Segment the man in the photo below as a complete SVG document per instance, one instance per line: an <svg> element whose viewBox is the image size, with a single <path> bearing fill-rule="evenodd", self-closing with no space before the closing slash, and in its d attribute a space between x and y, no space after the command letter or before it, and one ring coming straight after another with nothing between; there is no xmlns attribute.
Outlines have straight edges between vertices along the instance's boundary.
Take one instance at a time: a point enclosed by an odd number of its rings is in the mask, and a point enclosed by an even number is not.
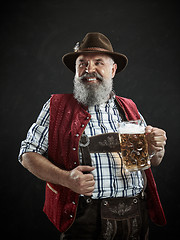
<svg viewBox="0 0 180 240"><path fill-rule="evenodd" d="M37 120L28 131L27 138L22 143L19 158L23 166L39 178L47 182L46 187L46 197L44 211L53 223L62 234L60 239L92 239L102 239L106 240L115 239L148 239L148 219L147 208L152 221L163 226L166 222L151 170L130 172L125 171L119 151L114 152L110 150L107 139L108 133L117 132L118 123L125 120L143 119L132 100L116 96L112 89L114 75L123 70L127 64L127 56L114 52L109 39L101 33L88 33L80 44L76 44L74 52L64 55L63 62L71 71L75 72L73 94L55 94L44 106ZM160 164L164 155L164 147L166 143L166 134L164 130L150 126L146 126L146 133L149 146L149 153L154 155L151 160L152 167ZM90 148L94 140L96 151ZM102 142L99 137L106 143L102 149Z"/></svg>

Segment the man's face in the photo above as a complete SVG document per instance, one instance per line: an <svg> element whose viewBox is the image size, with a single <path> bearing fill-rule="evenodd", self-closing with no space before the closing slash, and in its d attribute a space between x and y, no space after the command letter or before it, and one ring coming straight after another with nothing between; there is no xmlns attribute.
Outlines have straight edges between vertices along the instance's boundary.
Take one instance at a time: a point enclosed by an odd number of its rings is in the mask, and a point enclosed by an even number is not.
<svg viewBox="0 0 180 240"><path fill-rule="evenodd" d="M105 103L108 99L112 90L112 78L114 77L117 67L117 66L110 57L104 54L87 53L79 56L76 61L76 72L74 80L74 95L77 100L81 103L85 105L90 106Z"/></svg>
<svg viewBox="0 0 180 240"><path fill-rule="evenodd" d="M76 61L76 77L81 77L89 73L90 77L84 77L82 80L88 84L98 84L100 80L96 74L101 76L104 80L112 79L114 77L117 67L117 66L110 57L104 54L91 53L87 53L79 56ZM91 78L91 74L93 76L93 72L95 76Z"/></svg>

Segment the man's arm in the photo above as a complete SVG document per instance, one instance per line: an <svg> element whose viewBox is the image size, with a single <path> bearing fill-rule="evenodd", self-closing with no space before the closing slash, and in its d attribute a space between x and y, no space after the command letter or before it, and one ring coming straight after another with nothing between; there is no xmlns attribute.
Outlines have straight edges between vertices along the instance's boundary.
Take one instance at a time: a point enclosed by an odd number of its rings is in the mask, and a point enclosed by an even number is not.
<svg viewBox="0 0 180 240"><path fill-rule="evenodd" d="M56 184L58 184L66 187L77 193L89 196L91 196L94 189L95 182L92 174L83 174L84 171L92 172L95 169L93 167L85 166L79 166L71 171L66 171L59 168L42 155L46 153L48 149L48 137L49 121L50 117L49 112L50 104L50 100L48 100L41 111L38 117L36 122L31 127L28 132L26 140L22 142L20 151L19 156L19 160L25 168L26 168L33 174L42 180Z"/></svg>
<svg viewBox="0 0 180 240"><path fill-rule="evenodd" d="M89 196L91 196L94 189L94 185L95 183L94 178L92 174L83 174L83 172L90 172L94 170L94 167L86 166L79 166L74 169L70 171L63 170L56 166L47 159L41 155L37 153L31 152L27 152L22 155L22 165L27 169L34 175L42 180L63 186L69 188L73 191L77 193Z"/></svg>

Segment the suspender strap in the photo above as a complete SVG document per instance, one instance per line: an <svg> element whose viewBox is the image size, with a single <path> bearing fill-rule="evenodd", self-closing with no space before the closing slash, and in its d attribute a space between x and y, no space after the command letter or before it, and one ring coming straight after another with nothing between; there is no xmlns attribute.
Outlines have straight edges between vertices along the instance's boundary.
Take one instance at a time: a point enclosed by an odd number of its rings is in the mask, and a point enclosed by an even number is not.
<svg viewBox="0 0 180 240"><path fill-rule="evenodd" d="M120 147L119 134L114 132L110 133L108 133L96 135L89 138L90 139L89 146L89 151L92 153L102 153L115 152L119 152L121 151Z"/></svg>
<svg viewBox="0 0 180 240"><path fill-rule="evenodd" d="M79 144L82 155L82 164L85 165L92 166L92 163L89 149L89 145L90 141L88 137L85 133L83 133L80 140Z"/></svg>

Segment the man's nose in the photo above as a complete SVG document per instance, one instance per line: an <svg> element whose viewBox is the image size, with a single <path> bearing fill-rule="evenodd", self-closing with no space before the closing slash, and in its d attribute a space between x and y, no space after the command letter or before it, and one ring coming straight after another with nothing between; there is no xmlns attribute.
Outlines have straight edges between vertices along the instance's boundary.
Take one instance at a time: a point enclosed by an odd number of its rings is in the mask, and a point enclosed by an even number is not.
<svg viewBox="0 0 180 240"><path fill-rule="evenodd" d="M95 65L92 61L88 61L86 68L86 71L89 73L91 73L95 71Z"/></svg>

